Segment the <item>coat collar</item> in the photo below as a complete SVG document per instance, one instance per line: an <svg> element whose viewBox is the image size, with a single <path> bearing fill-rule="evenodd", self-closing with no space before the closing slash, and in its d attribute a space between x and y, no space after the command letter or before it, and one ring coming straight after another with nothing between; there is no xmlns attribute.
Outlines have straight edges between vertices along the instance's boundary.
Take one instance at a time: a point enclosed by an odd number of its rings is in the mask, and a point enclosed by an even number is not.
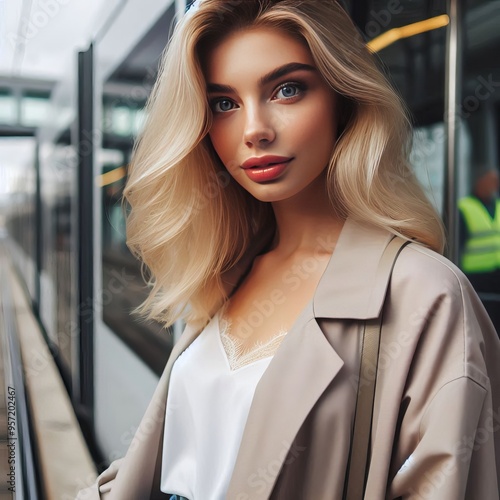
<svg viewBox="0 0 500 500"><path fill-rule="evenodd" d="M390 241L394 236L386 230L372 225L367 225L347 219L341 231L334 251L314 295L314 317L346 319L358 319L363 320L377 318L382 308L390 276L389 270L380 268L381 257Z"/></svg>
<svg viewBox="0 0 500 500"><path fill-rule="evenodd" d="M313 301L314 317L331 318L369 319L378 317L382 306L389 279L389 272L380 272L379 264L382 254L393 235L386 230L370 225L360 223L348 218L343 226L331 257L317 287ZM222 279L228 295L232 292L248 269L254 258L265 249L273 235L268 229L259 234L237 265L225 274ZM331 247L333 243L319 239L318 244L326 248Z"/></svg>

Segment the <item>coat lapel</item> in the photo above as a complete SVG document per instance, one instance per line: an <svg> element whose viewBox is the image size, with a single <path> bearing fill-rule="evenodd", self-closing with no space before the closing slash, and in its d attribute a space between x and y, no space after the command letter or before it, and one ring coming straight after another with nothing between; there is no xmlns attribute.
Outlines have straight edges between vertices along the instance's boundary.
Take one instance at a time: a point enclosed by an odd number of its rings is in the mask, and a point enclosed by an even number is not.
<svg viewBox="0 0 500 500"><path fill-rule="evenodd" d="M276 479L297 433L315 403L343 366L343 361L331 347L316 321L309 312L304 316L305 322L296 323L286 336L258 384L252 403L227 495L231 499L244 498L248 500L269 498Z"/></svg>

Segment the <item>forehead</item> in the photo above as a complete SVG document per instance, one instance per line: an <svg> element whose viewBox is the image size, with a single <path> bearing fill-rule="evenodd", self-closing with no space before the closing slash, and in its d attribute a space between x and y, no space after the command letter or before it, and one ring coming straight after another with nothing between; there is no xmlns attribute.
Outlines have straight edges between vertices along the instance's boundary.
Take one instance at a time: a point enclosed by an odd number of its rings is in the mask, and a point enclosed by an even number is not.
<svg viewBox="0 0 500 500"><path fill-rule="evenodd" d="M248 28L232 33L224 38L213 48L207 53L205 68L206 77L208 82L227 83L233 79L244 80L250 78L256 78L277 67L292 62L300 62L315 66L312 56L305 42L300 41L284 31L274 28Z"/></svg>

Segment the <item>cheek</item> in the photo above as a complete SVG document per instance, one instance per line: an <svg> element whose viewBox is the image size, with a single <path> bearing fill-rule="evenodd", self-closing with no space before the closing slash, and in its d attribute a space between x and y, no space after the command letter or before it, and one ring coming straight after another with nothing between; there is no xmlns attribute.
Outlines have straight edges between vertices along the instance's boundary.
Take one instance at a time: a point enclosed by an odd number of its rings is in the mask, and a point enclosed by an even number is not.
<svg viewBox="0 0 500 500"><path fill-rule="evenodd" d="M335 102L329 102L327 106L318 111L317 119L315 123L317 136L320 137L324 145L323 149L330 153L335 144L337 136L337 126L338 120L336 114L336 109Z"/></svg>
<svg viewBox="0 0 500 500"><path fill-rule="evenodd" d="M308 114L302 117L300 130L298 127L296 136L297 142L302 144L306 148L316 155L323 153L326 151L330 152L335 142L336 128L332 110L324 107L324 101L323 106L312 108Z"/></svg>
<svg viewBox="0 0 500 500"><path fill-rule="evenodd" d="M303 117L302 126L302 133L295 136L297 144L301 144L304 153L310 167L307 171L307 176L314 177L327 166L336 142L336 128L334 114L332 107L325 107L325 100L322 101L323 106L315 106L308 115Z"/></svg>
<svg viewBox="0 0 500 500"><path fill-rule="evenodd" d="M211 131L208 134L214 149L223 165L231 176L237 180L238 176L241 175L241 170L237 161L236 155L237 147L234 136L232 138L230 131L223 127L212 127Z"/></svg>
<svg viewBox="0 0 500 500"><path fill-rule="evenodd" d="M234 139L230 131L225 127L214 125L209 133L210 138L213 146L216 152L223 163L227 167L231 160L233 159L235 150Z"/></svg>

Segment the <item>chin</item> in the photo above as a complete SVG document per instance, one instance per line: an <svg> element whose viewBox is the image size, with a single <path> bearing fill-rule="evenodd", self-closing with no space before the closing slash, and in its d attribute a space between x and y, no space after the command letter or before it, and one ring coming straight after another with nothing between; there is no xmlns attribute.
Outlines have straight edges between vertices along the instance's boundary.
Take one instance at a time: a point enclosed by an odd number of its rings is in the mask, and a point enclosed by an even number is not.
<svg viewBox="0 0 500 500"><path fill-rule="evenodd" d="M291 198L297 194L299 194L295 191L285 190L281 187L268 185L264 187L267 189L259 189L247 190L253 197L262 202L272 203L282 201Z"/></svg>

